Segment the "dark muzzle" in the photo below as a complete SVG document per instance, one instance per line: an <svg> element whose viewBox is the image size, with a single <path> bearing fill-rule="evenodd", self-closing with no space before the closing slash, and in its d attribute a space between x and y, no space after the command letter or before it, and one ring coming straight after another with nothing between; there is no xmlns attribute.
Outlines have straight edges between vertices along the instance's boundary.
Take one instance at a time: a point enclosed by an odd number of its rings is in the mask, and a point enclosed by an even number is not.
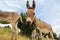
<svg viewBox="0 0 60 40"><path fill-rule="evenodd" d="M31 22L27 22L26 25L29 26L31 25Z"/></svg>

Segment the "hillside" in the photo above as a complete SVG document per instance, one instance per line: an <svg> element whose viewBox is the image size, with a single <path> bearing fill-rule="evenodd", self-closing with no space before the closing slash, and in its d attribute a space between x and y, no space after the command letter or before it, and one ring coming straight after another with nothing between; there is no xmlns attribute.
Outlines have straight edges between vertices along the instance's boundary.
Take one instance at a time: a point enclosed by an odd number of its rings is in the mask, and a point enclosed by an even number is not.
<svg viewBox="0 0 60 40"><path fill-rule="evenodd" d="M1 28L0 26L0 40L11 40L11 29L9 28ZM29 37L27 37L24 35L19 34L18 39L21 40L29 40ZM43 38L43 40L48 40L45 38ZM50 38L50 40L51 40L51 39Z"/></svg>
<svg viewBox="0 0 60 40"><path fill-rule="evenodd" d="M10 40L11 38L11 29L9 28L0 28L0 40ZM18 39L21 40L28 40L28 37L24 36L23 36L19 34L19 35Z"/></svg>

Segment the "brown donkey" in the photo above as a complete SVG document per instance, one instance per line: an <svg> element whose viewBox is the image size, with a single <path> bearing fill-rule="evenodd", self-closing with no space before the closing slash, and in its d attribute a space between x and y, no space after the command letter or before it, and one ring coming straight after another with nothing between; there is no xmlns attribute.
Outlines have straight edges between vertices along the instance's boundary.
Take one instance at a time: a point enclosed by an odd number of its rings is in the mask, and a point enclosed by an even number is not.
<svg viewBox="0 0 60 40"><path fill-rule="evenodd" d="M18 40L18 34L17 23L19 18L22 23L22 17L15 12L0 12L0 23L4 24L1 22L10 23L11 23L12 27L12 33L11 40Z"/></svg>
<svg viewBox="0 0 60 40"><path fill-rule="evenodd" d="M50 33L50 34L52 38L52 40L54 40L53 33L53 31L50 25L43 21L38 19L38 18L35 17L35 11L34 13L35 5L35 1L33 0L33 2L32 7L29 6L29 2L28 0L26 5L27 7L26 17L26 21L27 25L31 25L33 22L35 26L40 32L40 36L42 38L38 40L43 40L42 37L42 32L45 33ZM36 33L36 32L35 31L35 33Z"/></svg>

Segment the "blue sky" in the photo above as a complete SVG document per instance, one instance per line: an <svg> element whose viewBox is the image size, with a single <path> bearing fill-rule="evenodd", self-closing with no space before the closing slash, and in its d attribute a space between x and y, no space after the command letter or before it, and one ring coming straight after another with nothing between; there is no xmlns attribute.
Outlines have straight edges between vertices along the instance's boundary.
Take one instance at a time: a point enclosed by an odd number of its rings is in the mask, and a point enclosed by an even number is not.
<svg viewBox="0 0 60 40"><path fill-rule="evenodd" d="M37 17L42 20L46 22L52 26L54 33L55 31L58 35L60 32L60 0L35 0L36 2L36 6L35 13L36 17ZM0 0L0 10L5 11L12 11L20 13L21 12L26 12L26 0ZM32 4L32 0L28 0L30 1L30 7Z"/></svg>

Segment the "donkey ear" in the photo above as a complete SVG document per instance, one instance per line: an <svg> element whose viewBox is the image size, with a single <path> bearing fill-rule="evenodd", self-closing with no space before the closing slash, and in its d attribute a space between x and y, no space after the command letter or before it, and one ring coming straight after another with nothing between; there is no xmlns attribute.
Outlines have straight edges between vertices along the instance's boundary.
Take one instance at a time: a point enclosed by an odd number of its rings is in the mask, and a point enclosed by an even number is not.
<svg viewBox="0 0 60 40"><path fill-rule="evenodd" d="M34 0L33 1L32 7L34 10L36 5Z"/></svg>
<svg viewBox="0 0 60 40"><path fill-rule="evenodd" d="M29 2L30 1L27 1L26 6L28 9L30 7Z"/></svg>

